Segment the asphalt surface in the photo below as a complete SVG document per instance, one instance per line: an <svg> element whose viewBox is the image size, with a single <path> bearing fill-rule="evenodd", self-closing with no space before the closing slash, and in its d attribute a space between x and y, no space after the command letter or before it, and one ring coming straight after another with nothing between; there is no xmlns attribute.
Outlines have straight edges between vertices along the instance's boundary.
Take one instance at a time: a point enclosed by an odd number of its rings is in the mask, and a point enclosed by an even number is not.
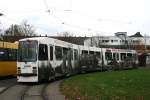
<svg viewBox="0 0 150 100"><path fill-rule="evenodd" d="M61 94L59 90L59 85L61 81L61 80L56 81L52 82L42 83L17 83L17 82L16 78L11 78L13 79L6 79L0 80L0 100L65 100L65 97L62 95Z"/></svg>

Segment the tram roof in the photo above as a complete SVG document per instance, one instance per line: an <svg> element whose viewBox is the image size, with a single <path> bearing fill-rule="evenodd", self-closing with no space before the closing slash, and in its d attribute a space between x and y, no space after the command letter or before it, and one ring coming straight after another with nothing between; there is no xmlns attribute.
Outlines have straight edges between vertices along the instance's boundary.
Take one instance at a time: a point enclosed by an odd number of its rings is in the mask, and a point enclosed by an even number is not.
<svg viewBox="0 0 150 100"><path fill-rule="evenodd" d="M51 43L56 43L60 45L65 45L63 46L68 45L74 45L75 46L77 44L74 44L64 41L52 38L48 37L31 37L33 38L28 38L20 39L19 41L31 40L35 40L40 41L44 43L50 42L51 40Z"/></svg>

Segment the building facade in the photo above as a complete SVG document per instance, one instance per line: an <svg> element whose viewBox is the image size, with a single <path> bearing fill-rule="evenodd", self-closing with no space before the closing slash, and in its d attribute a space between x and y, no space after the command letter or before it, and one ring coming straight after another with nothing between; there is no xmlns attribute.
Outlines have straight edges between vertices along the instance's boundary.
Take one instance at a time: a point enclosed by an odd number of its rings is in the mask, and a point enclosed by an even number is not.
<svg viewBox="0 0 150 100"><path fill-rule="evenodd" d="M84 45L89 46L93 46L105 48L110 48L125 49L130 49L137 50L138 52L142 52L141 53L146 51L150 53L150 37L148 36L143 36L139 33L141 32L138 32L135 34L131 36L127 36L127 33L125 32L118 32L113 36L99 36L91 37L87 39L84 41Z"/></svg>

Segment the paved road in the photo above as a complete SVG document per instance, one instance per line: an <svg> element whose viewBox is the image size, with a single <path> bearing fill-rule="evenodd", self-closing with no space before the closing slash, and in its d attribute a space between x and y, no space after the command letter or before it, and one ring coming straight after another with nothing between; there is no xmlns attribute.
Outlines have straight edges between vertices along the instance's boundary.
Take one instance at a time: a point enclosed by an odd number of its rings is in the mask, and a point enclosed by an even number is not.
<svg viewBox="0 0 150 100"><path fill-rule="evenodd" d="M10 79L6 78L8 79L6 79L1 80L0 78L0 94L3 92L8 88L12 86L17 84L17 82L16 78L8 78Z"/></svg>
<svg viewBox="0 0 150 100"><path fill-rule="evenodd" d="M0 80L0 100L65 100L64 96L59 92L59 85L61 81L57 81L46 83L17 83L15 78L12 79Z"/></svg>

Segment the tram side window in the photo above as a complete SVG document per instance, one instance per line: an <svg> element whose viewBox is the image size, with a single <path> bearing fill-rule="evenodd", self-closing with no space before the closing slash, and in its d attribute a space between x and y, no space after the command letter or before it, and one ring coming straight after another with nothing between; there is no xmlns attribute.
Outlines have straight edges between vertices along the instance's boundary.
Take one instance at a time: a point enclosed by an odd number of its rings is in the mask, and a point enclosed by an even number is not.
<svg viewBox="0 0 150 100"><path fill-rule="evenodd" d="M119 60L119 53L115 53L117 54L117 60Z"/></svg>
<svg viewBox="0 0 150 100"><path fill-rule="evenodd" d="M68 48L63 48L63 59L69 59L67 58L68 56Z"/></svg>
<svg viewBox="0 0 150 100"><path fill-rule="evenodd" d="M88 51L86 50L82 50L82 54L88 54Z"/></svg>
<svg viewBox="0 0 150 100"><path fill-rule="evenodd" d="M18 50L14 49L12 51L12 60L17 60L17 51Z"/></svg>
<svg viewBox="0 0 150 100"><path fill-rule="evenodd" d="M112 53L110 52L105 52L105 59L108 60L112 60Z"/></svg>
<svg viewBox="0 0 150 100"><path fill-rule="evenodd" d="M55 49L55 53L57 61L58 60L62 60L62 56L63 58L62 53L62 47L56 46Z"/></svg>
<svg viewBox="0 0 150 100"><path fill-rule="evenodd" d="M1 61L5 61L8 60L8 51L5 49L0 49L0 59Z"/></svg>
<svg viewBox="0 0 150 100"><path fill-rule="evenodd" d="M3 59L3 55L4 53L1 49L0 47L0 61L4 60Z"/></svg>
<svg viewBox="0 0 150 100"><path fill-rule="evenodd" d="M126 53L121 53L121 60L125 60L126 58Z"/></svg>
<svg viewBox="0 0 150 100"><path fill-rule="evenodd" d="M50 60L53 60L53 46L50 46Z"/></svg>
<svg viewBox="0 0 150 100"><path fill-rule="evenodd" d="M90 51L89 53L90 55L94 55L94 51Z"/></svg>
<svg viewBox="0 0 150 100"><path fill-rule="evenodd" d="M15 49L9 49L8 52L8 59L11 61L15 61L17 57L16 58L17 52L17 50Z"/></svg>
<svg viewBox="0 0 150 100"><path fill-rule="evenodd" d="M132 57L132 53L127 53L127 57L129 58Z"/></svg>
<svg viewBox="0 0 150 100"><path fill-rule="evenodd" d="M69 60L73 60L73 50L74 49L70 48L68 49L67 50L67 59Z"/></svg>
<svg viewBox="0 0 150 100"><path fill-rule="evenodd" d="M68 48L63 48L63 55L67 55L68 51Z"/></svg>
<svg viewBox="0 0 150 100"><path fill-rule="evenodd" d="M113 59L117 60L116 59L116 53L113 53Z"/></svg>
<svg viewBox="0 0 150 100"><path fill-rule="evenodd" d="M47 45L43 44L40 44L39 47L39 58L38 56L39 60L48 60L48 52L47 48L48 50Z"/></svg>
<svg viewBox="0 0 150 100"><path fill-rule="evenodd" d="M118 60L119 60L119 54L117 53L113 53L113 59Z"/></svg>
<svg viewBox="0 0 150 100"><path fill-rule="evenodd" d="M101 58L100 53L101 52L96 52L96 57Z"/></svg>
<svg viewBox="0 0 150 100"><path fill-rule="evenodd" d="M17 57L17 50L16 49L4 48L0 48L0 61L15 61Z"/></svg>
<svg viewBox="0 0 150 100"><path fill-rule="evenodd" d="M73 49L71 49L71 58L73 61Z"/></svg>

